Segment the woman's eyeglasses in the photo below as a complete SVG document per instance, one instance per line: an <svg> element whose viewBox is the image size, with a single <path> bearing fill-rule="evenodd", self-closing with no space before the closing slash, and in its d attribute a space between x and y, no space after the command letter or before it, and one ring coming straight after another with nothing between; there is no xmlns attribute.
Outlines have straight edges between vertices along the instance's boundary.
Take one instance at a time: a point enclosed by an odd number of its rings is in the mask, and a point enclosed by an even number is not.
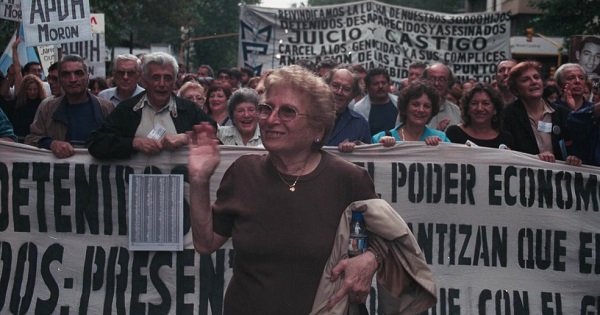
<svg viewBox="0 0 600 315"><path fill-rule="evenodd" d="M298 116L307 116L307 114L302 114L297 112L297 111L294 107L286 105L281 105L283 106L278 107L277 112L279 118L283 121L290 121L294 119ZM272 106L264 103L260 103L257 108L258 116L259 119L268 119L272 114L274 110Z"/></svg>
<svg viewBox="0 0 600 315"><path fill-rule="evenodd" d="M202 102L202 103L205 102L205 98L204 96L194 95L191 95L186 97L186 99L193 101L196 100Z"/></svg>

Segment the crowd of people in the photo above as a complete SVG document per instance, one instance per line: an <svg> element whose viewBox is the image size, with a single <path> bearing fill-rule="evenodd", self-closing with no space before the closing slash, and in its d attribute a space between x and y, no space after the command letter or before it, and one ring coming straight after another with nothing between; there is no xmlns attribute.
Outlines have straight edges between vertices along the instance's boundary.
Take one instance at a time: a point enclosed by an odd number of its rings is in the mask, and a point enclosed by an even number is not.
<svg viewBox="0 0 600 315"><path fill-rule="evenodd" d="M139 153L150 155L189 146L190 208L194 246L199 253L207 254L216 251L231 237L236 253L234 276L225 296L226 314L256 313L260 310L276 313L292 308L299 314L308 314L314 307L313 300L320 291L323 267L330 258L340 218L351 203L377 198L373 182L365 170L323 150L323 146L335 146L342 152L351 152L361 145L379 143L388 148L404 141L420 141L433 147L450 142L476 147L513 150L535 155L545 162L560 160L575 167L584 164L600 166L600 130L596 124L600 115L600 96L588 79L586 70L575 62L560 66L553 77L543 81L541 64L534 61L501 60L498 64L494 82L458 81L448 65L437 63L414 62L408 69L408 76L396 86L384 68L366 69L359 65L340 65L328 59L316 65L308 61L257 75L248 67L214 70L207 64L190 73L169 54L159 52L138 56L128 54L117 56L112 64L111 77L90 79L85 61L77 55L67 55L48 69L44 83L40 64L28 63L22 69L17 56L0 86L0 141L14 141L49 150L58 158L69 158L77 147L84 147L97 159L123 159ZM386 247L375 247L354 258L337 261L326 275L327 281L341 281L325 307L333 308L341 302L365 303L374 273L393 256ZM224 174L214 205L210 203L210 179L219 163L219 145L263 146L267 155L247 155L237 160ZM413 270L400 263L391 263L386 268L399 268L400 282L394 290L399 295L409 291L427 292L417 288L422 265ZM248 290L257 283L261 284L261 290Z"/></svg>
<svg viewBox="0 0 600 315"><path fill-rule="evenodd" d="M599 111L600 91L588 78L584 67L576 63L564 64L550 77L543 81L541 64L531 61L503 60L497 63L495 81L488 83L474 81L459 82L446 64L416 61L409 66L407 77L395 85L384 68L366 69L360 65L340 65L327 58L316 65L305 59L297 64L325 81L332 93L336 117L331 135L324 139L326 146L337 146L340 152L351 152L357 145L377 143L392 147L398 141L423 141L430 145L447 142L515 150L538 155L544 161L562 160L572 164L587 164L600 166L600 148L596 140L600 135L595 125ZM132 108L159 93L168 93L174 103L179 104L186 100L196 105L202 114L201 120L214 122L218 129L217 136L223 145L262 146L258 114L265 88L264 81L273 71L265 71L258 77L250 67L213 70L209 65L203 64L194 72L188 72L173 59L159 63L173 73L170 82L158 82L152 78L153 54L137 56L126 54L115 57L110 78L88 78L86 63L69 55L49 68L44 82L40 64L32 61L21 68L17 53L14 62L0 84L0 99L4 128L13 131L1 135L3 140L20 142L52 150L56 156L67 157L73 154L73 146L89 147L96 157L117 158L137 152L158 153L164 148L175 148L186 143L184 136L189 126L167 123L166 135L147 126L142 130L159 132L153 146L149 144L148 135L137 129L117 132L128 135L128 150L96 150L99 142L106 141L106 133L120 110L105 122L107 116L125 100ZM71 71L61 68L76 62L81 71L66 77ZM177 144L167 143L175 131L183 136ZM113 136L110 143L121 143ZM19 38L12 47L16 51Z"/></svg>

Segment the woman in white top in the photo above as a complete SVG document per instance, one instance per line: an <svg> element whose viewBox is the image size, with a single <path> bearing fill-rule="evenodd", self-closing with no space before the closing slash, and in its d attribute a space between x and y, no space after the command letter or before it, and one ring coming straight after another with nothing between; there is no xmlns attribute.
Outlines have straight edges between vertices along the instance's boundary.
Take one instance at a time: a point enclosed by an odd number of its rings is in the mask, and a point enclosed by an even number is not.
<svg viewBox="0 0 600 315"><path fill-rule="evenodd" d="M227 103L227 109L233 125L229 126L219 126L217 134L218 137L224 145L251 146L258 146L262 145L258 124L257 108L259 101L259 96L257 92L252 89L247 88L243 88L234 92L229 99Z"/></svg>

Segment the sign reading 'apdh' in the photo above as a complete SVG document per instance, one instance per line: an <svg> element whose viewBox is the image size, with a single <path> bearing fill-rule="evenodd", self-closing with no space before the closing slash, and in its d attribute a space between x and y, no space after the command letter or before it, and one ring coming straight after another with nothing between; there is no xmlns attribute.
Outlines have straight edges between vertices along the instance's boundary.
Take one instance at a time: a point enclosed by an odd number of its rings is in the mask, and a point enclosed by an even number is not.
<svg viewBox="0 0 600 315"><path fill-rule="evenodd" d="M23 0L22 4L25 41L28 46L37 46L42 45L84 41L92 39L90 21L90 11L89 0Z"/></svg>

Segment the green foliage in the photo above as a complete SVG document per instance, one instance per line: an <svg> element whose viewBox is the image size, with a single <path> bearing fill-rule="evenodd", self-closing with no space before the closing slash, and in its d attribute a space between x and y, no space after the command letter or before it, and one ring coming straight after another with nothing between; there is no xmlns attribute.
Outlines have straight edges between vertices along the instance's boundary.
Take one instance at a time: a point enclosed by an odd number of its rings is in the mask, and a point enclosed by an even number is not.
<svg viewBox="0 0 600 315"><path fill-rule="evenodd" d="M103 0L90 0L92 13L104 13L106 22L106 39L108 47L121 46L148 47L153 43L163 43L177 45L181 42L181 34L180 30L182 26L190 23L194 18L193 11L188 10L194 0L182 0L166 2L163 0L127 1ZM129 42L132 38L133 43Z"/></svg>
<svg viewBox="0 0 600 315"><path fill-rule="evenodd" d="M530 4L542 10L543 14L529 23L537 29L543 29L545 33L561 36L568 37L572 35L600 35L600 1L594 0L531 0Z"/></svg>
<svg viewBox="0 0 600 315"><path fill-rule="evenodd" d="M237 0L233 0L211 1L207 0L204 4L202 12L202 20L194 29L194 37L201 37L212 36L220 34L234 33L239 31L239 18L240 10ZM220 68L229 68L237 66L238 42L240 37L236 36L221 38L202 40L193 43L196 54L193 64L194 68L201 64L209 64L215 71Z"/></svg>
<svg viewBox="0 0 600 315"><path fill-rule="evenodd" d="M90 0L90 4L94 13L104 13L106 21L106 43L108 48L118 46L131 47L148 47L153 43L170 44L177 54L182 43L190 37L201 37L229 33L238 32L239 26L240 0L181 0L173 1L155 0L133 1L109 0ZM209 64L215 68L236 66L238 37L228 37L192 43L195 49L195 56L192 52L190 62L196 66L203 62ZM246 0L245 4L257 4L260 0Z"/></svg>

